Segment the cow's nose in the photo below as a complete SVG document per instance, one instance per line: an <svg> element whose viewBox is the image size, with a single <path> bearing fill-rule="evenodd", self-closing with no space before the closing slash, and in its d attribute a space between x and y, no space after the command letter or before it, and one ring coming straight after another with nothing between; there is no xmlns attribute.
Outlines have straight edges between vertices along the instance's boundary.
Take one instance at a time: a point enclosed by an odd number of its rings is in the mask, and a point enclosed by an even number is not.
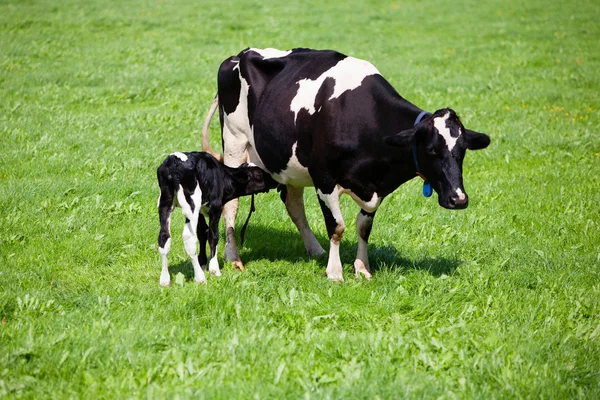
<svg viewBox="0 0 600 400"><path fill-rule="evenodd" d="M461 192L450 196L449 200L449 204L450 204L452 208L459 209L463 209L467 207L468 205L468 197L463 193Z"/></svg>

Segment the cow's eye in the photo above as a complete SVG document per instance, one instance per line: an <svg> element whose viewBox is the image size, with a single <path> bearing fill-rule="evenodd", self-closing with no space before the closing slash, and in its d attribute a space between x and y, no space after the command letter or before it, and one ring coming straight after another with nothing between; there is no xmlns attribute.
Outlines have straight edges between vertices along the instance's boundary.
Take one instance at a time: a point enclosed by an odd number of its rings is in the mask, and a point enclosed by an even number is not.
<svg viewBox="0 0 600 400"><path fill-rule="evenodd" d="M434 147L427 147L427 154L434 156L437 155L436 151Z"/></svg>

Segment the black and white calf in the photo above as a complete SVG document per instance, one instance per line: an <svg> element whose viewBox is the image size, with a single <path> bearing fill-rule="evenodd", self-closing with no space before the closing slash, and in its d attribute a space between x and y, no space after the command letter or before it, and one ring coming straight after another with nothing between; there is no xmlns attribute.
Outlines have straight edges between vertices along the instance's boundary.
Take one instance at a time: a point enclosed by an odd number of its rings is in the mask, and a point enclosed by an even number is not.
<svg viewBox="0 0 600 400"><path fill-rule="evenodd" d="M180 206L186 221L182 235L185 249L191 259L196 283L205 283L206 279L202 268L207 265L206 244L208 238L210 250L209 272L217 276L221 275L216 250L218 239L218 225L223 205L235 198L269 190L277 185L267 173L255 166L243 165L238 168L230 168L217 161L212 155L202 152L191 152L185 153L177 152L168 156L157 170L158 183L160 187L160 196L158 200L158 208L160 223L160 232L158 238L158 243L162 261L162 270L160 278L160 285L167 286L171 283L168 268L168 255L171 247L170 224L171 214L175 206ZM200 257L198 258L196 247L199 238L200 244ZM209 220L207 225L205 217Z"/></svg>
<svg viewBox="0 0 600 400"><path fill-rule="evenodd" d="M426 179L437 193L439 204L444 208L458 209L467 207L468 201L462 182L462 165L467 149L477 150L487 147L490 141L487 135L466 129L452 109L441 109L431 114L403 99L371 63L335 52L300 49L282 51L271 49L248 49L223 61L218 72L218 92L203 127L203 146L206 151L214 152L208 144L208 126L214 112L219 107L225 164L234 167L249 161L269 172L276 181L287 186L286 209L300 232L309 255L318 255L324 252L308 225L304 211L303 194L304 187L315 186L331 243L326 273L330 280L342 280L342 266L339 254L339 244L345 228L339 203L340 194L348 193L361 208L357 218L358 252L354 263L355 273L370 277L367 244L375 213L384 198L405 182L418 175ZM235 244L234 225L238 202L234 200L225 206L226 237L225 260L241 263Z"/></svg>

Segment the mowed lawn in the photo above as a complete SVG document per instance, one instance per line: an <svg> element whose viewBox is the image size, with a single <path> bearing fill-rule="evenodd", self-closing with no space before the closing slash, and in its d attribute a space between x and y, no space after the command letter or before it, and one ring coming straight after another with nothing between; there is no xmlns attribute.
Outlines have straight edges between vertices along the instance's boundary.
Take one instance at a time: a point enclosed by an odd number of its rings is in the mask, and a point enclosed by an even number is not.
<svg viewBox="0 0 600 400"><path fill-rule="evenodd" d="M181 0L83 1L0 0L0 398L383 398L600 398L600 55L600 4L596 1L388 1L185 1ZM358 208L347 196L342 199L346 230L341 249L345 283L330 283L323 275L327 258L308 259L299 235L275 192L259 196L241 255L248 270L243 273L223 265L223 276L196 286L181 239L183 216L176 210L172 228L171 287L159 288L160 261L156 243L158 233L156 168L169 152L200 150L200 129L216 90L216 72L221 61L247 47L328 48L371 61L405 98L428 110L453 107L469 128L490 134L491 147L466 155L463 180L471 201L467 210L451 211L439 208L436 197L424 199L418 178L400 187L379 209L369 243L373 280L354 280L352 268L357 246L355 219ZM326 230L313 189L305 192L308 219L322 245L327 248ZM210 141L220 150L219 126L215 117ZM249 210L249 199L241 200L238 229ZM225 239L221 228L220 260Z"/></svg>

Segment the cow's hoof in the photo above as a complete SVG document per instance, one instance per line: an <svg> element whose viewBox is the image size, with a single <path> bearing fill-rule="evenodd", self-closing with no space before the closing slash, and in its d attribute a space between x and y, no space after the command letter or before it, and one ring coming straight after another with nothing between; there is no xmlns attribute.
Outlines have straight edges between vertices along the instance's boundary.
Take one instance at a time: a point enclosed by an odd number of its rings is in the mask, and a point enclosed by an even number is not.
<svg viewBox="0 0 600 400"><path fill-rule="evenodd" d="M198 284L206 284L207 282L206 278L202 278L198 280L196 280L197 285Z"/></svg>
<svg viewBox="0 0 600 400"><path fill-rule="evenodd" d="M343 277L342 272L336 273L329 273L326 269L325 274L329 281L336 282L342 282L344 281Z"/></svg>
<svg viewBox="0 0 600 400"><path fill-rule="evenodd" d="M322 255L326 253L324 249L319 245L319 247L318 248L314 247L316 248L307 249L307 253L310 258L317 258Z"/></svg>
<svg viewBox="0 0 600 400"><path fill-rule="evenodd" d="M363 275L365 279L370 280L372 277L371 272L370 274L369 269L361 260L357 259L354 263L355 273L355 277L357 280L360 276L361 273Z"/></svg>
<svg viewBox="0 0 600 400"><path fill-rule="evenodd" d="M164 287L168 287L170 285L170 281L162 281L162 280L159 282L160 286Z"/></svg>
<svg viewBox="0 0 600 400"><path fill-rule="evenodd" d="M243 264L240 260L235 260L237 261L233 261L232 264L235 269L240 269L238 270L244 271L246 270Z"/></svg>

